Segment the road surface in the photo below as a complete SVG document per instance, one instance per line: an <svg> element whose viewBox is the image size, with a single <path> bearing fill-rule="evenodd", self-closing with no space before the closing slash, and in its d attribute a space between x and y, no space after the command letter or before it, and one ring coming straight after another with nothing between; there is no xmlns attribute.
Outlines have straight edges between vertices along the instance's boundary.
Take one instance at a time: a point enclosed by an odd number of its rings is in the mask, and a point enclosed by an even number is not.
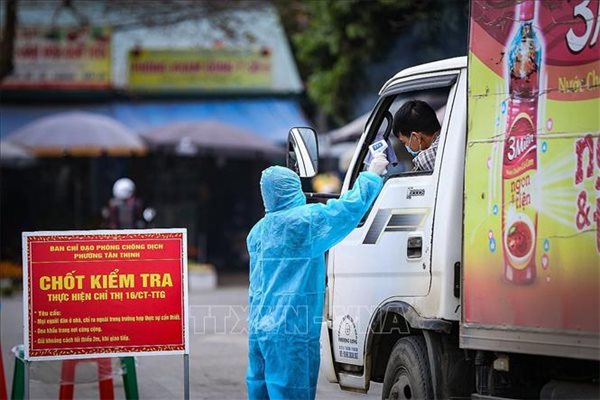
<svg viewBox="0 0 600 400"><path fill-rule="evenodd" d="M247 287L239 286L206 291L190 292L190 394L192 399L229 399L234 400L246 398L245 375L247 352L246 318L247 314ZM183 362L180 356L137 357L138 384L141 399L183 399ZM23 342L21 293L17 292L10 296L1 298L1 344L7 383L10 396L14 359L9 349ZM60 362L37 362L32 364L31 399L58 399L58 384L60 373ZM320 377L317 390L317 399L325 400L336 399L379 399L381 395L381 384L372 384L369 394L365 395L341 391L337 386ZM75 384L75 399L98 399L98 383L92 383L96 378L96 371L91 363L78 368L76 380L88 382ZM114 381L115 387L115 399L125 399L122 383L117 377Z"/></svg>

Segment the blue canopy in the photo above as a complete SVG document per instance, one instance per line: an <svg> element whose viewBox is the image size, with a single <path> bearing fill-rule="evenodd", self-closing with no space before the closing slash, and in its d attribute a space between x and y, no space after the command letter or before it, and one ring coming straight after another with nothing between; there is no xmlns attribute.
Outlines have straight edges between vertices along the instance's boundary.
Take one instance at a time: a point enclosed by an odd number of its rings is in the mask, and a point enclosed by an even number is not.
<svg viewBox="0 0 600 400"><path fill-rule="evenodd" d="M126 102L117 102L101 104L88 104L72 106L68 105L1 105L0 110L0 137L4 137L15 130L36 119L58 113L75 110L97 113L109 116L119 121L134 131L140 134L151 129L174 122L216 120L242 128L265 138L275 143L286 141L289 129L294 126L310 126L296 101L289 99L268 99L185 101L153 101L140 103Z"/></svg>

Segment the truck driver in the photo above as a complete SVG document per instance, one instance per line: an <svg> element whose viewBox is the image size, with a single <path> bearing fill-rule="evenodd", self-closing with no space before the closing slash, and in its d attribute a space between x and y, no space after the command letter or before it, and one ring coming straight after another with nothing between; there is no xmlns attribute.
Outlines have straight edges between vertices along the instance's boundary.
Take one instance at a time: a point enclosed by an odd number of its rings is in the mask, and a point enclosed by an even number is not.
<svg viewBox="0 0 600 400"><path fill-rule="evenodd" d="M441 127L435 112L431 106L425 102L420 100L410 100L402 105L393 118L393 134L404 144L407 151L414 157L412 161L414 166L413 171L430 171L434 168L437 149L439 141L439 134Z"/></svg>

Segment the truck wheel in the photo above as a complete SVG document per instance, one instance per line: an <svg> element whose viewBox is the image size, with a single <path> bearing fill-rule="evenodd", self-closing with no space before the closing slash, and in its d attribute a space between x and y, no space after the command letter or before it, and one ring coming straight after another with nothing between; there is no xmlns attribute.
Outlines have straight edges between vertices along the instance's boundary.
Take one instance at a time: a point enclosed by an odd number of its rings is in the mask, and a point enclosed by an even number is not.
<svg viewBox="0 0 600 400"><path fill-rule="evenodd" d="M396 343L390 355L385 372L382 394L382 400L417 399L433 399L433 394L432 385L429 374L429 366L425 342L423 337L415 336L410 336L399 339Z"/></svg>

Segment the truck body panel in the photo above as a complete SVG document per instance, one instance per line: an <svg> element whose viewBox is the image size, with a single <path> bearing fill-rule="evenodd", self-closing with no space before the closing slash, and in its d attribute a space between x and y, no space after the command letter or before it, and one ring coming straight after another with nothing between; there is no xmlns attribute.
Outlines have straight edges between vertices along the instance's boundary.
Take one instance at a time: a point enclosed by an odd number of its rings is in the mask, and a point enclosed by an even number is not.
<svg viewBox="0 0 600 400"><path fill-rule="evenodd" d="M552 7L552 2L537 2L532 26L538 38L541 56L528 77L532 86L529 98L515 93L511 55L514 51L515 37L519 35L519 6L514 4L493 5L473 1L469 58L468 129L465 176L464 237L463 324L461 328L461 347L581 358L600 359L600 242L598 228L600 220L600 140L598 136L600 129L600 62L596 34L580 45L568 40L572 36L580 36L590 22L573 17L588 11L598 17L598 2L576 2L560 7ZM531 131L519 136L510 136L521 118L529 120ZM515 275L527 269L532 276L518 281ZM524 156L512 160L520 151Z"/></svg>

